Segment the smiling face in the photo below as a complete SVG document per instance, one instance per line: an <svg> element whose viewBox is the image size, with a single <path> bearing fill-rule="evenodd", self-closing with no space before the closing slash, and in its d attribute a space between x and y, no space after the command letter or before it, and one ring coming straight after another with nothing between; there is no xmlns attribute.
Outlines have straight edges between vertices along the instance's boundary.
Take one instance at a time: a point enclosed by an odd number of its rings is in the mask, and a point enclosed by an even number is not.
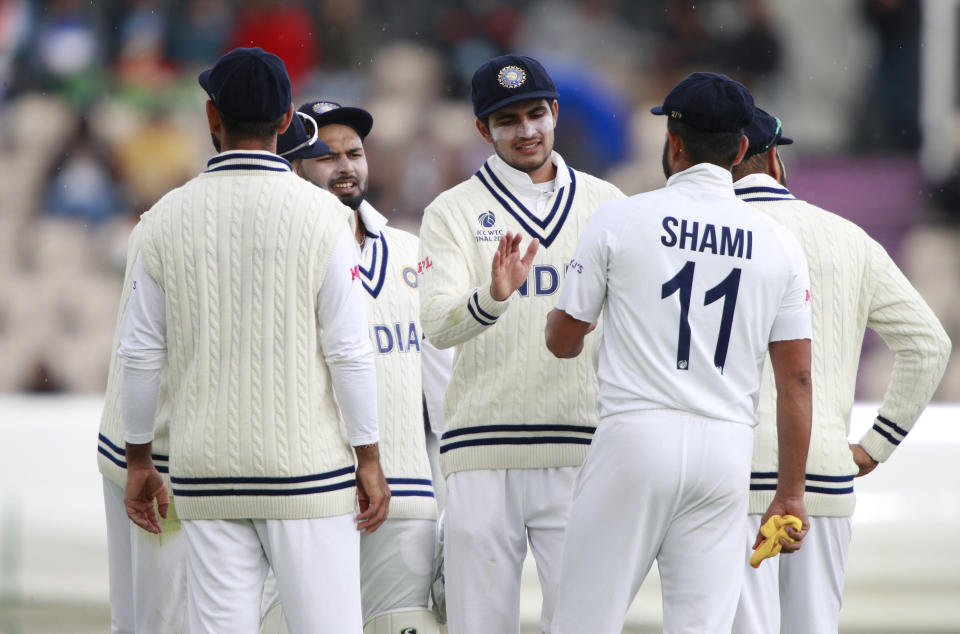
<svg viewBox="0 0 960 634"><path fill-rule="evenodd" d="M368 168L361 139L355 130L349 126L338 124L330 124L320 128L318 138L329 146L331 152L319 157L299 161L300 176L318 186L336 195L342 203L355 210L360 206L364 199L368 186Z"/></svg>
<svg viewBox="0 0 960 634"><path fill-rule="evenodd" d="M528 173L534 183L549 180L554 177L554 167L550 159L554 143L554 134L558 113L557 100L533 99L510 104L491 114L486 121L477 120L477 127L483 137L494 146L494 150L501 159L513 168Z"/></svg>

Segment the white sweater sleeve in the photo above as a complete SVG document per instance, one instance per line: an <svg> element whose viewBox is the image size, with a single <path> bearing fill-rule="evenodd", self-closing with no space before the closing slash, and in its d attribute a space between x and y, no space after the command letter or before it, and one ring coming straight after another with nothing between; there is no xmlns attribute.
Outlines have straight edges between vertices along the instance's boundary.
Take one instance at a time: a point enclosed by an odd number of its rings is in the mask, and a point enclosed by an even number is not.
<svg viewBox="0 0 960 634"><path fill-rule="evenodd" d="M121 391L121 402L124 436L124 440L132 444L145 444L153 440L153 431L161 373L166 357L166 329L164 292L157 283L144 269L142 258L138 253L135 265L132 288L123 320L118 354L123 365Z"/></svg>
<svg viewBox="0 0 960 634"><path fill-rule="evenodd" d="M317 297L317 315L324 358L330 372L333 389L347 429L351 445L356 446L378 442L378 430L376 376L372 347L367 331L368 326L364 293L359 278L357 251L352 233L345 226L333 253L325 278Z"/></svg>
<svg viewBox="0 0 960 634"><path fill-rule="evenodd" d="M504 301L494 301L489 292L490 274L484 275L484 282L477 286L472 285L467 264L467 255L463 249L476 246L459 244L446 220L443 211L431 205L425 212L420 235L420 261L419 266L421 293L420 320L427 338L438 348L442 349L460 344L478 335L496 324L497 319L507 310L511 297Z"/></svg>
<svg viewBox="0 0 960 634"><path fill-rule="evenodd" d="M442 403L446 388L452 374L453 358L453 349L439 350L427 339L423 339L422 344L421 360L422 380L422 389L431 431L438 436L443 433L443 420Z"/></svg>
<svg viewBox="0 0 960 634"><path fill-rule="evenodd" d="M880 245L874 242L870 252L872 296L867 325L879 334L895 356L891 377L874 424L859 441L861 445L875 460L884 461L889 457L913 426L935 391L945 370L951 349L951 342L935 314Z"/></svg>

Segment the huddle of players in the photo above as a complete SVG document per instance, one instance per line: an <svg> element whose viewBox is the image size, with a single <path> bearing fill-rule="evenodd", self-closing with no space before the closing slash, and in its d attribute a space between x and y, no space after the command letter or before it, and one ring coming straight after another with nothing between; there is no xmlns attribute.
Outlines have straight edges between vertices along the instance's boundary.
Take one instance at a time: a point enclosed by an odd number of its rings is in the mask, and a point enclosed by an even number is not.
<svg viewBox="0 0 960 634"><path fill-rule="evenodd" d="M477 130L495 151L474 176L437 197L425 211L420 238L386 226L388 221L365 200L367 172L362 143L374 124L369 113L322 100L301 105L276 147L296 175L333 194L353 212L347 215L358 260L350 279L362 285L376 368L380 461L390 492L390 519L362 536L359 551L362 610L349 630L320 621L298 621L308 631L439 632L428 606L435 556L437 507L431 482L445 481L443 571L449 632L516 632L519 627L519 580L528 542L533 548L544 597L541 626L544 632L619 632L628 606L655 558L661 563L665 631L778 631L777 578L766 579L764 605L739 592L748 550L743 548L746 515L794 514L804 522L782 551L797 552L811 527L803 499L823 487L803 486L815 394L810 388L811 301L816 305L819 289L809 281L804 251L793 235L752 206L795 200L786 188L776 145L786 144L779 121L755 107L747 89L720 74L696 73L681 81L656 110L669 118L664 157L667 188L625 199L617 187L567 166L552 146L559 113L556 88L543 66L527 56L495 57L476 71L472 91ZM119 387L122 363L114 360L99 445L110 534L113 631L204 631L241 627L236 620L216 620L231 605L202 599L211 612L186 624L182 607L216 591L187 585L184 571L196 545L186 545L170 515L158 536L117 519L117 488L123 486ZM916 406L894 419L877 417L902 439L936 388L950 344L923 299L911 296L906 306L923 317L925 330L914 329L910 343L928 357L905 378L917 386ZM761 429L785 439L769 473L749 471L755 411L761 388L761 363L768 348L780 396L775 410L760 418ZM295 594L288 583L269 584L258 612L261 632L284 631L281 610L317 599ZM815 631L835 630L844 566L840 556L826 584L798 612L828 612ZM165 472L164 421L173 421L171 387L163 377L157 401L154 463ZM874 446L823 477L851 481L893 450ZM442 413L430 407L429 420L439 435L439 473L432 473L421 412L444 392ZM735 192L731 168L749 160L758 167ZM702 268L732 261L729 276L703 281ZM119 318L121 324L136 275L129 266ZM139 225L129 246L128 261L135 261L140 248ZM266 54L253 48L229 55L253 57L254 66ZM781 631L804 630L785 616ZM456 350L452 362L435 348ZM755 490L767 506L754 508ZM547 324L547 346L538 333Z"/></svg>

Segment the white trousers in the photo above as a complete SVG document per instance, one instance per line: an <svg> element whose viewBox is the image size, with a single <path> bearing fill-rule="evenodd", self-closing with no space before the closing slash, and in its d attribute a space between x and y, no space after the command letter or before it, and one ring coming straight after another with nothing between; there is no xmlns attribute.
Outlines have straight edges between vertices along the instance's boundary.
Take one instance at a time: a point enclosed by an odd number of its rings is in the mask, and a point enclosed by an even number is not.
<svg viewBox="0 0 960 634"><path fill-rule="evenodd" d="M548 632L555 599L555 587L573 487L578 467L558 468L464 471L451 474L447 479L447 504L445 512L445 559L444 572L449 634L511 634L519 631L520 580L528 539L534 554L543 595L541 629Z"/></svg>
<svg viewBox="0 0 960 634"><path fill-rule="evenodd" d="M620 634L627 609L656 558L660 570L663 600L663 633L730 633L743 573L743 550L753 432L750 426L696 417L676 412L659 411L604 420L598 429L576 486L562 562L552 634Z"/></svg>
<svg viewBox="0 0 960 634"><path fill-rule="evenodd" d="M810 517L810 530L798 552L764 560L756 570L746 564L744 581L733 629L733 634L803 634L807 633L828 634L837 632L848 549L852 533L851 517ZM761 515L748 515L748 557L760 525Z"/></svg>
<svg viewBox="0 0 960 634"><path fill-rule="evenodd" d="M360 555L360 576L363 619L365 623L378 616L391 612L418 609L426 610L429 602L429 591L432 578L436 537L436 520L387 519L372 535L361 534ZM287 631L282 609L277 607L280 598L275 576L270 572L264 586L261 630L261 634L279 634Z"/></svg>
<svg viewBox="0 0 960 634"><path fill-rule="evenodd" d="M186 538L176 522L165 523L163 533L155 535L140 529L128 519L123 502L124 489L103 477L104 500L107 524L111 629L114 634L185 632L186 576Z"/></svg>
<svg viewBox="0 0 960 634"><path fill-rule="evenodd" d="M327 518L292 520L186 520L182 521L188 544L187 586L188 592L187 610L188 630L191 634L208 633L254 634L259 630L261 600L268 567L273 567L290 632L297 634L362 634L359 574L359 536L351 513Z"/></svg>

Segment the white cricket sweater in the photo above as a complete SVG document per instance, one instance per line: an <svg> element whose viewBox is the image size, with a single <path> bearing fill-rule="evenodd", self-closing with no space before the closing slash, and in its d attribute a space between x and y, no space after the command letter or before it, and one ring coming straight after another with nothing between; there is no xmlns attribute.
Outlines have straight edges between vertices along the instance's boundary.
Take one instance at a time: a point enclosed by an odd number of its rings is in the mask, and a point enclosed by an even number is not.
<svg viewBox="0 0 960 634"><path fill-rule="evenodd" d="M128 242L126 264L107 380L105 398L98 436L98 469L107 479L121 487L125 487L127 474L121 408L122 365L118 353L122 325L133 282L135 265L142 238L142 224L138 223L131 232ZM168 425L171 413L171 404L168 395L166 371L161 373L152 449L153 462L169 488L169 432Z"/></svg>
<svg viewBox="0 0 960 634"><path fill-rule="evenodd" d="M527 179L526 187L517 186L517 175L506 172L502 163L491 157L473 177L439 195L425 210L420 239L421 320L427 339L440 349L456 346L452 375L444 399L444 424L440 462L444 475L463 470L579 466L585 457L598 421L596 363L600 332L587 335L583 353L573 360L559 360L545 348L544 331L547 313L553 309L560 286L582 230L600 203L624 197L614 185L570 168L554 153L557 168L556 187L540 214L520 202L536 198L541 191ZM526 284L504 302L493 301L489 293L492 257L505 231L523 233L522 250L534 236L541 242Z"/></svg>
<svg viewBox="0 0 960 634"><path fill-rule="evenodd" d="M360 250L360 278L366 292L369 329L375 355L381 466L391 491L390 519L436 519L437 511L425 441L421 371L422 333L419 322L419 276L416 270L418 254L418 238L412 234L386 226L386 219L365 201L359 210L366 236Z"/></svg>
<svg viewBox="0 0 960 634"><path fill-rule="evenodd" d="M264 153L229 152L210 160L208 170L160 200L144 223L141 253L145 270L164 291L166 310L167 370L174 409L170 418L170 479L181 519L296 519L346 514L353 510L356 496L353 453L340 431L339 416L317 331L317 296L339 236L343 234L349 211L332 195L295 176L284 159Z"/></svg>
<svg viewBox="0 0 960 634"><path fill-rule="evenodd" d="M950 342L937 317L884 250L856 224L796 198L767 174L752 174L734 183L737 195L788 228L799 240L808 261L812 298L813 343L812 348L813 425L806 468L806 507L811 516L851 516L855 507L854 476L858 471L848 445L849 424L862 342L866 326L876 330L896 356L893 371L875 422L859 442L875 460L885 461L908 433L938 386L950 354ZM775 492L777 473L776 391L768 358L765 364L757 414L750 490L750 513L764 514Z"/></svg>

